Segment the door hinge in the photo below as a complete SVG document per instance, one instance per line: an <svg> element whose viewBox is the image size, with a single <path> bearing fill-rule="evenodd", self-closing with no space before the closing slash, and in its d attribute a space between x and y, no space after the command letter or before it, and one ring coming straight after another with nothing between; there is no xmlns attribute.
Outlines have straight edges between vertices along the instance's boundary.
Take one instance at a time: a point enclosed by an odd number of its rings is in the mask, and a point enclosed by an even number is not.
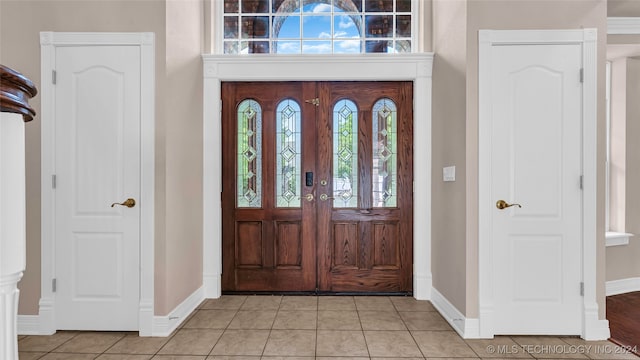
<svg viewBox="0 0 640 360"><path fill-rule="evenodd" d="M580 82L583 83L584 81L584 68L581 68L580 71Z"/></svg>
<svg viewBox="0 0 640 360"><path fill-rule="evenodd" d="M53 175L52 176L52 188L55 189L56 189L57 185L57 178L55 174Z"/></svg>
<svg viewBox="0 0 640 360"><path fill-rule="evenodd" d="M309 99L304 101L307 103L309 103L315 105L316 107L319 106L320 102L319 103L319 98L313 98L315 99Z"/></svg>
<svg viewBox="0 0 640 360"><path fill-rule="evenodd" d="M57 81L57 72L54 70L52 70L52 84L54 84L55 85Z"/></svg>
<svg viewBox="0 0 640 360"><path fill-rule="evenodd" d="M53 279L52 280L52 292L54 292L54 294L57 290L57 279L55 278Z"/></svg>
<svg viewBox="0 0 640 360"><path fill-rule="evenodd" d="M580 282L580 296L584 296L584 282Z"/></svg>
<svg viewBox="0 0 640 360"><path fill-rule="evenodd" d="M583 179L583 175L581 175L579 179L579 185L581 190L583 190L584 184Z"/></svg>

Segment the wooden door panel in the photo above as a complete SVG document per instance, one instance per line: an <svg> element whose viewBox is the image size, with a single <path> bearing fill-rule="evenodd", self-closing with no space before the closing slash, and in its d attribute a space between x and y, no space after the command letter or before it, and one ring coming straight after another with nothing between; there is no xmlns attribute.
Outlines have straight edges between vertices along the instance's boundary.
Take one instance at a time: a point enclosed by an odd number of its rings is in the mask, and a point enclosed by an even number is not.
<svg viewBox="0 0 640 360"><path fill-rule="evenodd" d="M313 203L303 200L291 207L278 206L277 197L278 183L276 179L284 169L276 156L283 156L277 152L278 133L277 110L281 101L291 101L300 107L300 129L293 129L301 132L300 139L306 139L300 146L301 160L299 174L315 171L315 106L304 101L315 96L315 85L306 83L224 83L222 88L223 100L223 191L222 195L223 213L223 291L314 291L316 286L315 235L315 208ZM256 101L261 111L261 126L256 128L261 132L261 140L251 144L257 148L255 156L261 158L261 167L251 167L250 172L256 172L261 169L261 180L253 183L260 187L260 206L237 206L238 182L238 150L241 146L238 139L237 108L245 100ZM300 192L294 198L300 197L311 192L311 187L306 187L302 184Z"/></svg>
<svg viewBox="0 0 640 360"><path fill-rule="evenodd" d="M356 92L353 83L321 83L319 92L321 105L318 129L318 178L327 180L327 186L318 188L318 193L336 194L332 188L334 173L333 148L334 120L333 105L347 99L357 105L357 112L357 162L358 203L356 207L336 207L335 200L318 201L318 227L319 291L331 292L410 292L412 288L412 189L413 185L412 90L412 83L394 83L377 82L373 83L358 83ZM387 99L396 105L397 132L396 136L397 148L394 154L396 163L396 186L397 206L375 207L373 199L373 177L382 172L382 168L375 168L374 140L373 123L376 119L373 108L380 99Z"/></svg>

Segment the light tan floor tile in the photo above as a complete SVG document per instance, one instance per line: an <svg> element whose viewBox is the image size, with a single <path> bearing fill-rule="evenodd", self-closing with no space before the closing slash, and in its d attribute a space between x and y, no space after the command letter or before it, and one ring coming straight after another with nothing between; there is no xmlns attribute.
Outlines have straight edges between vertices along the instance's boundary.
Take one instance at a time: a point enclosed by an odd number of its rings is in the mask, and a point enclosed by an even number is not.
<svg viewBox="0 0 640 360"><path fill-rule="evenodd" d="M244 295L224 295L217 299L207 299L200 305L199 309L218 310L239 310L246 299L248 297Z"/></svg>
<svg viewBox="0 0 640 360"><path fill-rule="evenodd" d="M404 323L396 311L358 311L363 330L406 330Z"/></svg>
<svg viewBox="0 0 640 360"><path fill-rule="evenodd" d="M68 353L49 353L38 360L92 360L96 358L99 354L88 354Z"/></svg>
<svg viewBox="0 0 640 360"><path fill-rule="evenodd" d="M59 331L54 334L46 336L28 336L25 338L18 341L18 345L19 351L49 352L60 346L74 337L78 334L77 332Z"/></svg>
<svg viewBox="0 0 640 360"><path fill-rule="evenodd" d="M95 359L98 360L147 360L151 359L154 355L144 355L122 354L102 354Z"/></svg>
<svg viewBox="0 0 640 360"><path fill-rule="evenodd" d="M284 296L280 304L280 310L312 310L314 311L318 309L318 296Z"/></svg>
<svg viewBox="0 0 640 360"><path fill-rule="evenodd" d="M19 359L22 360L35 360L39 359L45 355L47 353L41 352L19 352Z"/></svg>
<svg viewBox="0 0 640 360"><path fill-rule="evenodd" d="M286 311L280 310L277 314L275 320L273 324L273 329L310 329L315 330L317 326L317 311Z"/></svg>
<svg viewBox="0 0 640 360"><path fill-rule="evenodd" d="M357 296L355 298L356 306L358 311L394 311L396 310L391 301L389 297L383 296Z"/></svg>
<svg viewBox="0 0 640 360"><path fill-rule="evenodd" d="M206 359L209 360L260 360L261 356L236 356L216 355L211 355Z"/></svg>
<svg viewBox="0 0 640 360"><path fill-rule="evenodd" d="M326 357L319 356L315 358L317 359L315 360L369 360L369 357Z"/></svg>
<svg viewBox="0 0 640 360"><path fill-rule="evenodd" d="M373 357L422 357L422 354L410 333L407 331L364 331L366 341L370 356Z"/></svg>
<svg viewBox="0 0 640 360"><path fill-rule="evenodd" d="M239 311L228 326L228 329L270 329L272 328L277 311L276 310L264 311L259 311Z"/></svg>
<svg viewBox="0 0 640 360"><path fill-rule="evenodd" d="M399 312L400 316L409 330L454 330L445 319L437 312L425 312L411 311L409 312Z"/></svg>
<svg viewBox="0 0 640 360"><path fill-rule="evenodd" d="M480 358L531 358L531 356L518 344L509 337L505 336L497 336L493 339L467 339L465 341L476 353Z"/></svg>
<svg viewBox="0 0 640 360"><path fill-rule="evenodd" d="M237 311L233 310L197 310L187 323L185 323L184 328L200 328L221 329L225 329L236 315Z"/></svg>
<svg viewBox="0 0 640 360"><path fill-rule="evenodd" d="M157 355L152 358L152 360L205 360L207 356L202 356L182 355Z"/></svg>
<svg viewBox="0 0 640 360"><path fill-rule="evenodd" d="M425 357L475 357L477 356L473 350L464 342L456 332L452 331L411 331L412 334L417 344Z"/></svg>
<svg viewBox="0 0 640 360"><path fill-rule="evenodd" d="M316 330L272 330L269 336L263 355L268 356L315 356L316 336Z"/></svg>
<svg viewBox="0 0 640 360"><path fill-rule="evenodd" d="M125 337L125 333L109 332L81 332L71 339L53 351L56 352L83 353L91 353L100 354L108 349L121 339Z"/></svg>
<svg viewBox="0 0 640 360"><path fill-rule="evenodd" d="M271 296L260 295L256 296L248 296L243 304L239 310L259 310L263 311L270 310L278 310L283 296Z"/></svg>
<svg viewBox="0 0 640 360"><path fill-rule="evenodd" d="M327 311L318 311L318 329L331 330L360 330L362 329L357 311L339 311L327 310Z"/></svg>
<svg viewBox="0 0 640 360"><path fill-rule="evenodd" d="M221 336L223 332L222 330L210 329L181 329L163 346L159 352L159 354L172 355L208 355L211 350Z"/></svg>
<svg viewBox="0 0 640 360"><path fill-rule="evenodd" d="M437 311L433 306L431 302L427 300L417 300L412 297L390 297L390 300L393 304L397 311Z"/></svg>
<svg viewBox="0 0 640 360"><path fill-rule="evenodd" d="M141 337L137 335L127 335L106 351L106 353L115 354L155 354L169 341L169 337Z"/></svg>
<svg viewBox="0 0 640 360"><path fill-rule="evenodd" d="M318 299L318 310L356 310L355 302L353 297L349 296L320 296Z"/></svg>
<svg viewBox="0 0 640 360"><path fill-rule="evenodd" d="M371 360L424 360L424 358L422 357L371 357ZM457 359L460 360L464 360L462 359Z"/></svg>
<svg viewBox="0 0 640 360"><path fill-rule="evenodd" d="M627 351L623 348L609 341L586 341L580 338L562 337L561 340L570 345L578 347L591 359L605 359L618 360L633 359L637 360L640 358L632 353Z"/></svg>
<svg viewBox="0 0 640 360"><path fill-rule="evenodd" d="M210 355L252 355L257 356L262 354L270 332L269 330L227 330L220 339L214 348Z"/></svg>
<svg viewBox="0 0 640 360"><path fill-rule="evenodd" d="M312 360L316 359L314 357L298 356L263 356L262 355L261 360Z"/></svg>
<svg viewBox="0 0 640 360"><path fill-rule="evenodd" d="M574 358L584 359L589 358L584 354L579 353L576 348L559 339L561 338L546 336L516 336L511 339L519 344L523 350L527 352L534 357L538 359L555 359Z"/></svg>
<svg viewBox="0 0 640 360"><path fill-rule="evenodd" d="M324 330L317 330L317 347L316 356L325 356L362 357L360 356L368 357L368 352L364 336L362 331L346 331Z"/></svg>

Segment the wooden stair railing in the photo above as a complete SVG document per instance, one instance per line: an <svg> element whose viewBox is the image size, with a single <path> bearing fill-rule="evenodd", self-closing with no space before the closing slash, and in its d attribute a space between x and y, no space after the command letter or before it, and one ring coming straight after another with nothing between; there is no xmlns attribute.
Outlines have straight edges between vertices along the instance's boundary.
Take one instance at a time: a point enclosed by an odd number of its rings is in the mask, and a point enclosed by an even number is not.
<svg viewBox="0 0 640 360"><path fill-rule="evenodd" d="M8 112L22 114L25 122L31 121L35 115L35 112L28 102L30 98L36 96L37 90L33 82L18 72L4 65L0 65L0 112Z"/></svg>

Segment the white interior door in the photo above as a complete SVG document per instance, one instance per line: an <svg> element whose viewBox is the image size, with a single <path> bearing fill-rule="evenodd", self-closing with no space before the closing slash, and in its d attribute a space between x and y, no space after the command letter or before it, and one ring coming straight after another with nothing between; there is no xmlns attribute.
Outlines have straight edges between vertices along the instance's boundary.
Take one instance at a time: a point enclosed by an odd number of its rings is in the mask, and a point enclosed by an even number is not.
<svg viewBox="0 0 640 360"><path fill-rule="evenodd" d="M492 115L490 134L490 204L480 204L489 207L492 266L495 334L581 334L582 327L581 318L581 238L581 183L582 85L581 81L582 49L580 44L556 45L496 45L491 49ZM498 210L497 200L521 204Z"/></svg>
<svg viewBox="0 0 640 360"><path fill-rule="evenodd" d="M138 201L140 193L140 49L136 46L85 46L81 47L57 47L55 57L56 81L55 87L55 159L56 179L55 202L55 274L56 278L55 319L57 329L93 330L137 330L140 286L140 207L110 206L130 198Z"/></svg>

